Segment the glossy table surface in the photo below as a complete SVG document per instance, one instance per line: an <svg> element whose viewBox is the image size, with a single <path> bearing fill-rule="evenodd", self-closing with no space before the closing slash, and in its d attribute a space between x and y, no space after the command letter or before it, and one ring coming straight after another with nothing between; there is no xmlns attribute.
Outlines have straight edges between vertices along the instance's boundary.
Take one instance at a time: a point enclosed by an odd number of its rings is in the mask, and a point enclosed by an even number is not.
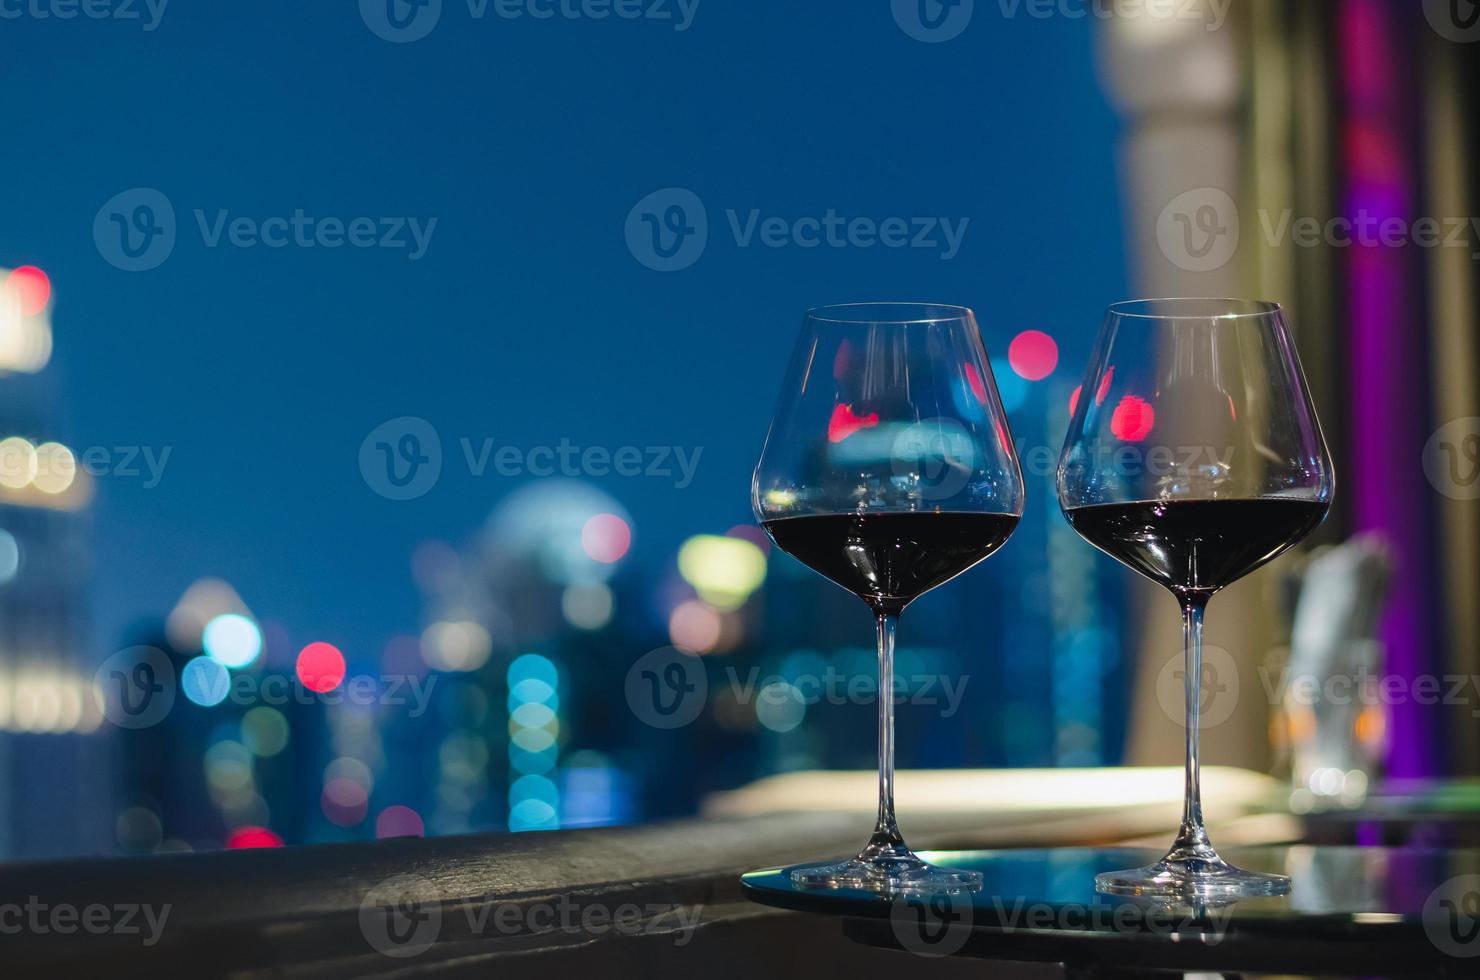
<svg viewBox="0 0 1480 980"><path fill-rule="evenodd" d="M934 863L982 872L985 885L978 891L929 895L883 894L859 890L807 889L792 885L784 867L753 872L741 879L747 897L764 904L843 918L845 931L857 941L932 956L954 955L1060 962L1091 975L1174 969L1310 973L1480 975L1480 851L1294 846L1227 850L1224 857L1245 868L1283 873L1292 878L1291 893L1284 897L1249 899L1219 906L1193 906L1096 894L1095 874L1151 863L1160 852L1124 848L934 852L923 855Z"/></svg>

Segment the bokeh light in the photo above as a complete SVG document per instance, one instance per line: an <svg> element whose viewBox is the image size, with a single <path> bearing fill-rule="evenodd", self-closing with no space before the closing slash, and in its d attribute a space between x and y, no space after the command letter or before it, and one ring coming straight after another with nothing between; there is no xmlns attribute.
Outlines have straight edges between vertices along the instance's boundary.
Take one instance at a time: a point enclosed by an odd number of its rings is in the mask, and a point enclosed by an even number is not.
<svg viewBox="0 0 1480 980"><path fill-rule="evenodd" d="M614 597L610 589L605 584L596 583L584 585L570 585L563 590L561 598L562 613L568 623L579 629L593 631L601 629L610 622L614 611Z"/></svg>
<svg viewBox="0 0 1480 980"><path fill-rule="evenodd" d="M527 653L512 661L506 671L506 679L511 689L528 679L543 681L553 690L558 689L558 668L549 658L533 653Z"/></svg>
<svg viewBox="0 0 1480 980"><path fill-rule="evenodd" d="M356 781L346 778L335 778L325 782L321 800L322 812L330 822L343 827L353 826L363 821L368 811L368 794L365 788Z"/></svg>
<svg viewBox="0 0 1480 980"><path fill-rule="evenodd" d="M492 649L492 639L488 630L480 624L472 621L433 622L422 634L421 643L423 657L430 666L439 670L455 672L470 672L482 667L490 657Z"/></svg>
<svg viewBox="0 0 1480 980"><path fill-rule="evenodd" d="M233 740L223 740L216 743L206 750L203 761L207 781L211 789L228 795L250 790L253 782L253 762L251 754L242 744Z"/></svg>
<svg viewBox="0 0 1480 980"><path fill-rule="evenodd" d="M262 705L248 710L242 718L241 727L242 741L254 755L265 758L277 755L286 747L290 739L290 725L283 713L273 707Z"/></svg>
<svg viewBox="0 0 1480 980"><path fill-rule="evenodd" d="M242 826L233 831L227 839L226 846L231 849L272 848L284 846L283 839L276 833L269 829L258 826Z"/></svg>
<svg viewBox="0 0 1480 980"><path fill-rule="evenodd" d="M21 315L29 317L38 315L45 310L51 299L52 285L46 273L37 267L28 265L16 268L6 277L3 287L5 291L14 297Z"/></svg>
<svg viewBox="0 0 1480 980"><path fill-rule="evenodd" d="M1058 364L1059 354L1057 342L1047 333L1037 330L1027 330L1017 335L1010 343L1008 357L1012 370L1021 377L1029 381L1040 381L1052 374Z"/></svg>
<svg viewBox="0 0 1480 980"><path fill-rule="evenodd" d="M229 673L221 663L207 656L198 656L187 662L181 673L181 689L190 701L202 707L213 707L225 700L229 692L231 683Z"/></svg>
<svg viewBox="0 0 1480 980"><path fill-rule="evenodd" d="M255 622L241 614L229 613L214 617L206 625L202 633L202 643L206 654L225 667L236 669L247 667L255 661L262 650L263 642L261 630Z"/></svg>
<svg viewBox="0 0 1480 980"><path fill-rule="evenodd" d="M687 540L680 548L678 560L680 574L708 604L722 610L738 609L765 580L767 569L765 552L749 541L734 537L714 535L698 535Z"/></svg>
<svg viewBox="0 0 1480 980"><path fill-rule="evenodd" d="M617 515L609 513L599 513L587 520L581 529L581 544L587 555L597 562L609 565L620 560L629 550L632 538L631 529L627 522Z"/></svg>
<svg viewBox="0 0 1480 980"><path fill-rule="evenodd" d="M841 442L861 430L876 427L880 420L878 413L856 414L849 404L837 404L834 409L829 422L828 433L829 441L835 443Z"/></svg>
<svg viewBox="0 0 1480 980"><path fill-rule="evenodd" d="M798 689L789 683L778 681L767 685L758 692L755 707L757 720L766 728L777 733L785 733L795 730L805 719L807 708L804 698Z"/></svg>
<svg viewBox="0 0 1480 980"><path fill-rule="evenodd" d="M37 471L32 484L41 492L52 495L61 494L71 488L76 479L77 467L75 456L69 448L57 442L46 442L36 448Z"/></svg>
<svg viewBox="0 0 1480 980"><path fill-rule="evenodd" d="M39 462L36 447L28 440L17 436L13 436L0 440L0 486L10 489L21 489L31 484L38 472Z"/></svg>
<svg viewBox="0 0 1480 980"><path fill-rule="evenodd" d="M696 600L689 600L676 607L668 620L670 642L678 648L700 654L713 652L719 644L723 631L723 624L719 612Z"/></svg>
<svg viewBox="0 0 1480 980"><path fill-rule="evenodd" d="M0 529L0 585L6 584L14 580L19 571L21 559L20 547L15 537L8 531Z"/></svg>
<svg viewBox="0 0 1480 980"><path fill-rule="evenodd" d="M317 693L326 693L335 689L342 681L346 672L346 664L343 654L334 646L326 642L313 642L304 647L299 653L295 667L296 676L306 688Z"/></svg>
<svg viewBox="0 0 1480 980"><path fill-rule="evenodd" d="M998 392L1004 411L1011 413L1018 411L1025 404L1031 386L1003 359L994 357L991 361L992 372L997 380Z"/></svg>
<svg viewBox="0 0 1480 980"><path fill-rule="evenodd" d="M377 816L375 824L375 836L380 839L402 837L425 837L425 827L423 819L417 811L404 805L392 805L382 810Z"/></svg>
<svg viewBox="0 0 1480 980"><path fill-rule="evenodd" d="M1149 402L1135 395L1125 395L1115 407L1111 420L1111 432L1120 439L1131 442L1142 440L1152 431L1155 421L1155 411Z"/></svg>

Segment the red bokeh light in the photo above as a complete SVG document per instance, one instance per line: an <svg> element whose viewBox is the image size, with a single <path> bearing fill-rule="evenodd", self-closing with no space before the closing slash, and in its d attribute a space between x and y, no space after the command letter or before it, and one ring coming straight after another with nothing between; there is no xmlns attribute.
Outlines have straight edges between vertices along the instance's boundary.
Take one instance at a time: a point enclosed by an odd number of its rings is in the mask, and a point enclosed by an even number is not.
<svg viewBox="0 0 1480 980"><path fill-rule="evenodd" d="M983 377L975 364L968 363L963 366L968 385L972 393L979 403L986 404L987 400L987 389Z"/></svg>
<svg viewBox="0 0 1480 980"><path fill-rule="evenodd" d="M1115 369L1112 364L1107 370L1096 392L1095 401L1096 406L1102 406L1108 395L1114 374Z"/></svg>
<svg viewBox="0 0 1480 980"><path fill-rule="evenodd" d="M1125 441L1138 441L1145 438L1153 429L1155 422L1155 414L1151 404L1136 395L1125 395L1117 405L1112 415L1111 426L1112 434Z"/></svg>
<svg viewBox="0 0 1480 980"><path fill-rule="evenodd" d="M408 837L425 837L424 823L419 813L410 807L399 805L392 805L381 811L376 818L375 833L377 838Z"/></svg>
<svg viewBox="0 0 1480 980"><path fill-rule="evenodd" d="M1039 381L1051 375L1057 366L1059 353L1056 341L1049 334L1036 330L1027 330L1016 336L1010 344L1008 356L1010 366L1019 375L1029 381Z"/></svg>
<svg viewBox="0 0 1480 980"><path fill-rule="evenodd" d="M1069 401L1069 412L1072 417L1077 408L1077 403L1082 391L1082 384L1073 390Z"/></svg>
<svg viewBox="0 0 1480 980"><path fill-rule="evenodd" d="M16 298L22 316L34 316L45 310L51 295L51 283L46 273L34 266L22 266L12 271L5 281L4 289Z"/></svg>
<svg viewBox="0 0 1480 980"><path fill-rule="evenodd" d="M840 404L835 406L829 423L828 432L829 441L836 443L842 441L862 429L877 426L879 422L878 413L871 413L866 416L860 416L854 413L851 405Z"/></svg>
<svg viewBox="0 0 1480 980"><path fill-rule="evenodd" d="M284 842L280 836L269 829L256 826L244 826L233 831L226 840L226 848L233 849L266 848L284 847Z"/></svg>
<svg viewBox="0 0 1480 980"><path fill-rule="evenodd" d="M346 674L346 663L343 654L333 645L323 642L314 642L304 647L298 656L296 663L296 674L305 687L317 693L326 693L338 687Z"/></svg>
<svg viewBox="0 0 1480 980"><path fill-rule="evenodd" d="M626 521L614 514L603 513L592 516L584 525L581 534L581 544L587 555L597 562L609 564L620 560L629 550L632 537L631 530Z"/></svg>

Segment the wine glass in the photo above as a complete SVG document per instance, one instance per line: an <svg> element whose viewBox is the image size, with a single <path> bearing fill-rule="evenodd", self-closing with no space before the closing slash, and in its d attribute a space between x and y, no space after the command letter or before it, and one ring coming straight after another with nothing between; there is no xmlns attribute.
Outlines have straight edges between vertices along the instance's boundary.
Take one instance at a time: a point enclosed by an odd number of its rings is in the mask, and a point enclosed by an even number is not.
<svg viewBox="0 0 1480 980"><path fill-rule="evenodd" d="M909 851L897 827L894 809L893 657L897 617L913 599L970 568L997 550L1016 528L1024 503L1023 481L1007 422L972 311L961 307L906 303L872 303L824 307L807 313L752 485L752 502L758 520L781 549L866 602L876 617L879 673L878 710L879 799L876 827L868 845L851 861L794 868L791 880L805 887L855 887L886 891L979 886L978 873L933 867Z"/></svg>
<svg viewBox="0 0 1480 980"><path fill-rule="evenodd" d="M1110 307L1074 408L1057 476L1060 502L1068 522L1091 544L1171 591L1182 607L1184 626L1186 724L1184 813L1178 837L1163 859L1150 867L1097 875L1097 889L1104 893L1203 899L1285 894L1289 878L1240 870L1220 858L1204 830L1199 787L1198 724L1204 611L1215 592L1280 555L1319 525L1329 509L1334 481L1331 462L1283 312L1277 304L1225 299L1157 299L1121 303Z"/></svg>

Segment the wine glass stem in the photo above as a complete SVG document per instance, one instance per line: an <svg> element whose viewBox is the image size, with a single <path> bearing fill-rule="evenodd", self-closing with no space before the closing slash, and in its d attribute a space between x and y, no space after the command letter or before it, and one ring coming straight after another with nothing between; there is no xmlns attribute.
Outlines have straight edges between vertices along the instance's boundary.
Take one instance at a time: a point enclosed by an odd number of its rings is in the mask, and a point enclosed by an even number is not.
<svg viewBox="0 0 1480 980"><path fill-rule="evenodd" d="M878 661L878 744L879 766L879 801L876 827L870 845L871 850L882 848L904 848L903 839L897 827L894 806L894 731L893 668L897 615L880 612L877 616Z"/></svg>
<svg viewBox="0 0 1480 980"><path fill-rule="evenodd" d="M1201 681L1204 616L1209 597L1201 594L1188 594L1183 597L1184 667L1184 691L1186 710L1186 735L1184 813L1174 851L1195 850L1212 850L1203 824L1200 789L1199 735L1202 686Z"/></svg>

